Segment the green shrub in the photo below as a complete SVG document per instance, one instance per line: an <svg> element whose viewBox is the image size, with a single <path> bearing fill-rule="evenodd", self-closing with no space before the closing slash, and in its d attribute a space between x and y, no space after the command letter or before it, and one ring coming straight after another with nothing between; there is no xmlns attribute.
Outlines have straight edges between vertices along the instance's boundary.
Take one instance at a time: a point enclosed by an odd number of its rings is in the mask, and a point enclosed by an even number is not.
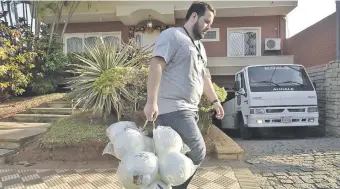
<svg viewBox="0 0 340 189"><path fill-rule="evenodd" d="M43 56L36 60L35 67L33 70L33 79L30 85L32 91L38 94L44 94L49 93L56 92L59 84L63 83L66 76L65 70L70 61L69 60L68 56L63 53L63 43L61 39L57 36L53 36L52 41L49 52L47 54L49 39L50 35L48 35L48 27L42 27L41 37L36 43L36 48L44 52Z"/></svg>
<svg viewBox="0 0 340 189"><path fill-rule="evenodd" d="M11 96L16 95L22 94L32 78L32 68L35 68L34 62L40 51L31 51L33 50L27 47L34 41L34 36L30 33L29 28L23 26L16 29L12 29L0 23L0 86L0 101L5 100Z"/></svg>
<svg viewBox="0 0 340 189"><path fill-rule="evenodd" d="M205 112L209 112L213 107L211 106L211 102L209 101L208 100L206 96L204 95L203 94L201 101L199 105L200 111ZM219 87L217 84L213 83L213 87L219 100L222 102L226 99L227 95L227 93L224 88Z"/></svg>
<svg viewBox="0 0 340 189"><path fill-rule="evenodd" d="M212 116L211 112L213 109L213 107L210 102L204 94L199 105L199 111L200 119L198 125L200 129L203 134L207 134L212 124L211 116ZM227 93L224 88L219 87L219 86L214 83L213 82L213 86L217 96L220 101L224 101L226 99L227 95Z"/></svg>

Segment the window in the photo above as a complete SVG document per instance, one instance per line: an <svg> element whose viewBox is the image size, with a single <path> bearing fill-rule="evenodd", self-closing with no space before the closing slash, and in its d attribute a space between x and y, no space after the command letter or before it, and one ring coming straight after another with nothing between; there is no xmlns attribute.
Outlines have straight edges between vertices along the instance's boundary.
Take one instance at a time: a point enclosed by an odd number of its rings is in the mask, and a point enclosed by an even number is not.
<svg viewBox="0 0 340 189"><path fill-rule="evenodd" d="M284 91L288 90L301 91L313 91L314 89L310 80L305 70L302 66L288 65L271 65L267 66L257 66L248 68L248 74L250 87L253 92L274 91Z"/></svg>
<svg viewBox="0 0 340 189"><path fill-rule="evenodd" d="M210 30L205 33L207 34L205 34L203 39L201 40L202 42L215 41L219 41L219 28L211 28Z"/></svg>
<svg viewBox="0 0 340 189"><path fill-rule="evenodd" d="M91 45L94 45L97 39L103 38L104 42L111 43L119 42L121 39L121 32L101 32L99 33L79 33L65 34L64 39L64 51L65 53L72 52L82 52L86 49L85 46L87 47L91 47Z"/></svg>
<svg viewBox="0 0 340 189"><path fill-rule="evenodd" d="M227 38L228 48L228 53L227 51L228 56L232 57L253 56L260 56L261 54L261 29L259 28L228 28L227 30L228 40Z"/></svg>
<svg viewBox="0 0 340 189"><path fill-rule="evenodd" d="M241 84L242 78L241 77L241 73L238 73L236 76L236 81L239 81L239 87L241 90L242 86L242 82Z"/></svg>

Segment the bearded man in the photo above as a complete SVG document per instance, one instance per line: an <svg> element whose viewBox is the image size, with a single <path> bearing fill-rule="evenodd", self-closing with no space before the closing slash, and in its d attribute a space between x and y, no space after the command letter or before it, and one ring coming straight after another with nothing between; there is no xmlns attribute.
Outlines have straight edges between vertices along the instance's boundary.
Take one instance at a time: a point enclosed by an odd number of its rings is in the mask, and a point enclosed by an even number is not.
<svg viewBox="0 0 340 189"><path fill-rule="evenodd" d="M194 164L200 166L205 157L206 153L206 146L197 124L198 120L198 105L203 93L211 102L216 112L216 117L219 119L223 118L224 114L223 108L214 90L209 72L207 68L207 56L203 45L200 41L211 27L215 16L215 10L209 3L194 1L187 12L185 25L182 27L176 27L170 28L162 32L156 41L150 66L147 84L147 102L144 108L144 112L148 121L154 121L158 120L158 124L164 126L169 126L173 129L180 135L184 143L192 150L186 154ZM193 177L192 175L183 185L172 187L175 189L186 189Z"/></svg>

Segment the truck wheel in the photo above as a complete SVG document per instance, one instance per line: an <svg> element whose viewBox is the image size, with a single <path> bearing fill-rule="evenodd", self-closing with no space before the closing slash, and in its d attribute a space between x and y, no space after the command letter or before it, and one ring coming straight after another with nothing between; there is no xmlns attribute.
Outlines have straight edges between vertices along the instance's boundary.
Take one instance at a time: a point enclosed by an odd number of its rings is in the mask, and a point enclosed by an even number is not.
<svg viewBox="0 0 340 189"><path fill-rule="evenodd" d="M252 138L252 134L250 130L250 128L246 127L244 123L243 118L240 118L239 121L240 135L242 139L247 140L248 140Z"/></svg>

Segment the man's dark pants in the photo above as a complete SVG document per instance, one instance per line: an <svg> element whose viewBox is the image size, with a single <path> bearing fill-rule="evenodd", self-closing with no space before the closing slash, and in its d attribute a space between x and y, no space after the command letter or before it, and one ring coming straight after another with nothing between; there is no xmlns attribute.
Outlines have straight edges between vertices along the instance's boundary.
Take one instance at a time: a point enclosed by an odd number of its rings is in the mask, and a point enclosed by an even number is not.
<svg viewBox="0 0 340 189"><path fill-rule="evenodd" d="M158 117L158 125L163 126L169 126L177 132L181 137L183 142L192 150L186 154L193 162L196 165L200 165L204 159L206 154L206 148L204 140L200 131L198 127L197 123L199 119L198 113L193 111L184 110L182 111L178 111L160 115ZM179 186L173 186L172 189L187 189L188 186L194 175L188 179L185 183Z"/></svg>

